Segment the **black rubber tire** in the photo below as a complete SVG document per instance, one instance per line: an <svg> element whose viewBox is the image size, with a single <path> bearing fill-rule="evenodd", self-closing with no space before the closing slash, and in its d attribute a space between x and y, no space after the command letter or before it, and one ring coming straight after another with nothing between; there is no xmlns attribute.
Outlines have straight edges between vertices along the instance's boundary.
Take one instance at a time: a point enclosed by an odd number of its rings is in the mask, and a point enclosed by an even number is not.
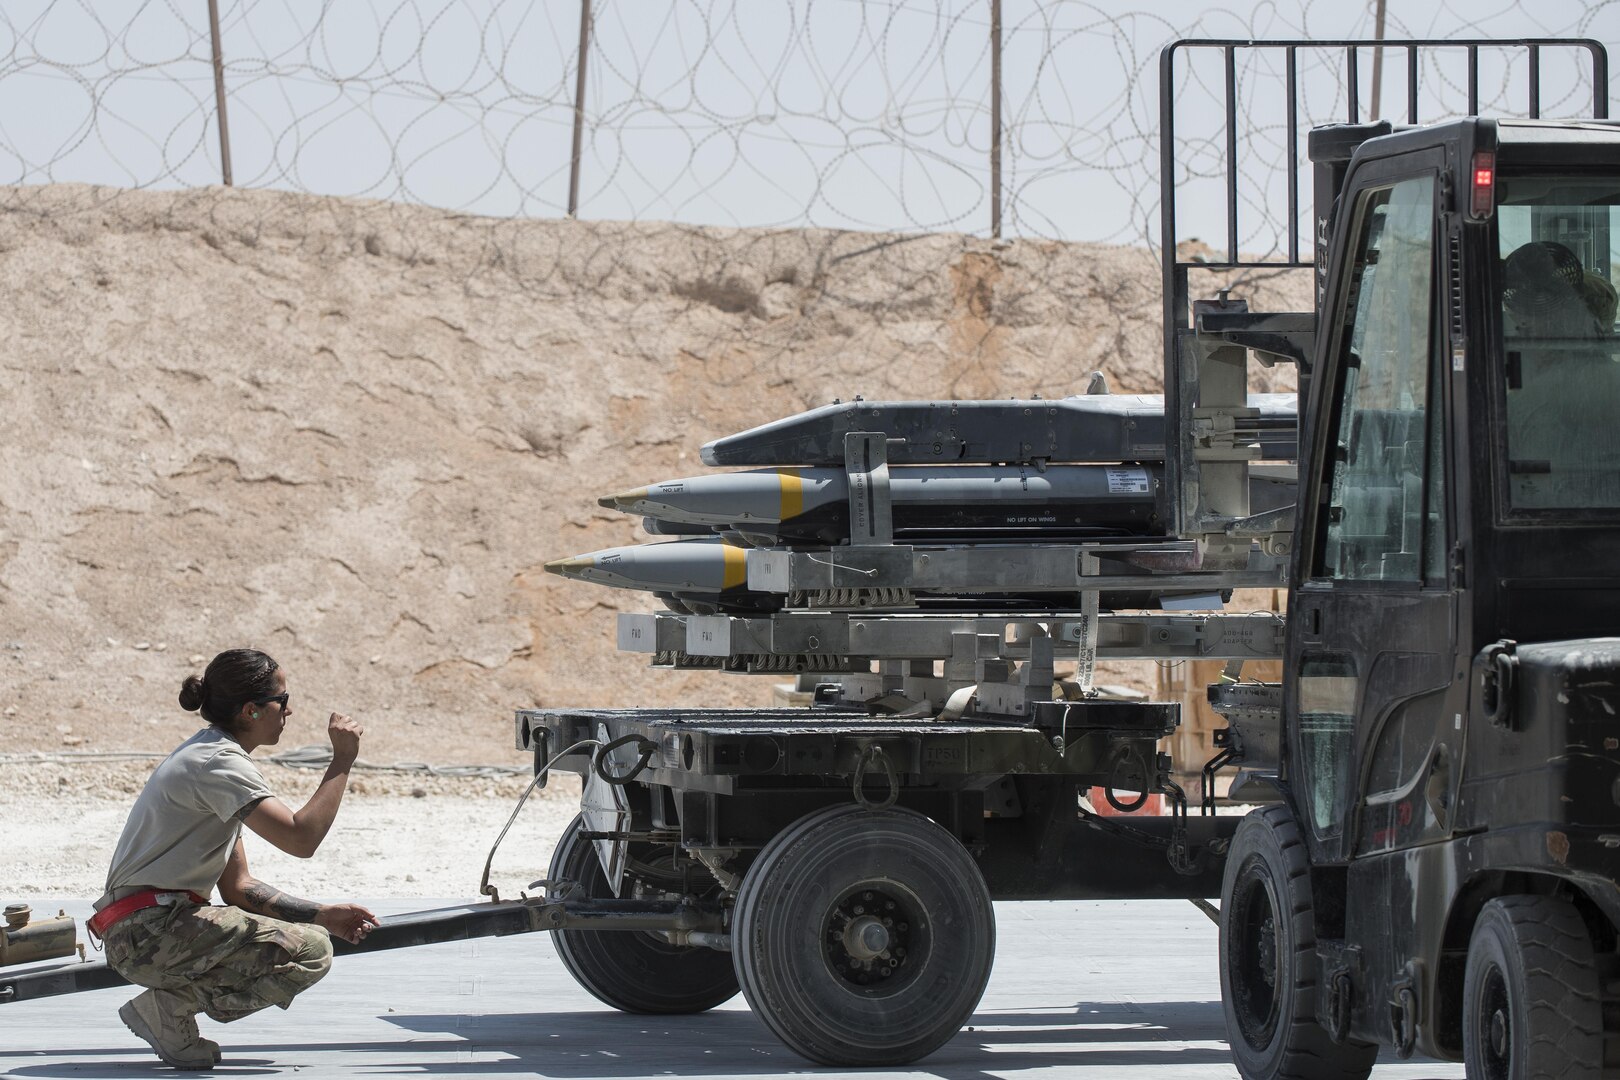
<svg viewBox="0 0 1620 1080"><path fill-rule="evenodd" d="M1598 1080L1602 1073L1604 1031L1599 979L1588 929L1574 906L1560 897L1514 896L1488 901L1475 924L1469 947L1464 987L1463 1042L1467 1074L1471 1080Z"/></svg>
<svg viewBox="0 0 1620 1080"><path fill-rule="evenodd" d="M675 946L658 935L644 932L567 929L553 932L553 941L563 965L581 986L604 1003L625 1012L643 1014L687 1014L706 1011L736 996L738 986L730 955L710 948ZM577 881L581 895L591 898L609 898L613 895L591 841L580 838L584 818L578 814L564 831L553 854L548 875L549 879Z"/></svg>
<svg viewBox="0 0 1620 1080"><path fill-rule="evenodd" d="M1223 884L1220 927L1220 966L1223 1012L1234 1062L1244 1080L1363 1080L1370 1074L1378 1047L1350 1040L1335 1044L1316 1018L1317 961L1312 891L1307 850L1297 822L1286 806L1269 806L1251 812L1240 825L1230 846Z"/></svg>
<svg viewBox="0 0 1620 1080"><path fill-rule="evenodd" d="M844 805L812 813L773 838L748 870L737 897L733 935L734 959L745 997L766 1026L790 1048L813 1061L832 1066L863 1067L899 1065L921 1059L954 1037L979 1003L990 974L995 946L994 911L982 874L965 848L948 832L921 814L897 807L880 810ZM888 952L865 960L847 947L858 922L887 919Z"/></svg>

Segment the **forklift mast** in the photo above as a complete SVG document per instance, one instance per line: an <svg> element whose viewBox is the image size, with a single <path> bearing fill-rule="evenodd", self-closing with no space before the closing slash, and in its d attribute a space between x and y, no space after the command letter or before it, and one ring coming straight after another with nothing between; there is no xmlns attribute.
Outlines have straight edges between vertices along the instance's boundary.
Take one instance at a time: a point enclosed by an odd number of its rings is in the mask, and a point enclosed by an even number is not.
<svg viewBox="0 0 1620 1080"><path fill-rule="evenodd" d="M1594 118L1607 118L1608 59L1601 43L1590 39L1360 40L1180 40L1163 49L1160 61L1160 190L1165 408L1168 429L1184 433L1166 452L1165 483L1175 534L1198 542L1205 567L1240 567L1253 540L1269 554L1285 555L1291 548L1294 516L1291 508L1251 515L1247 463L1257 455L1234 436L1259 422L1247 399L1249 350L1267 367L1280 360L1298 365L1300 456L1310 444L1311 359L1325 295L1337 203L1353 153L1366 140L1396 131L1391 121L1367 117L1360 98L1360 64L1374 49L1405 53L1405 126L1419 126L1422 62L1443 53L1466 55L1467 116L1480 112L1481 50L1524 58L1528 118L1542 116L1542 61L1546 52L1584 51L1590 63ZM1226 230L1224 251L1194 259L1179 253L1176 117L1177 84L1195 54L1220 56ZM1268 204L1269 192L1245 189L1238 162L1255 150L1255 138L1240 132L1239 58L1257 55L1280 64L1284 81L1283 155L1286 241L1278 252L1257 257L1240 251L1240 206ZM1252 312L1243 300L1191 297L1189 271L1271 271L1308 269L1315 273L1312 312ZM1309 130L1306 155L1312 166L1310 237L1301 236L1301 54L1342 54L1344 122Z"/></svg>

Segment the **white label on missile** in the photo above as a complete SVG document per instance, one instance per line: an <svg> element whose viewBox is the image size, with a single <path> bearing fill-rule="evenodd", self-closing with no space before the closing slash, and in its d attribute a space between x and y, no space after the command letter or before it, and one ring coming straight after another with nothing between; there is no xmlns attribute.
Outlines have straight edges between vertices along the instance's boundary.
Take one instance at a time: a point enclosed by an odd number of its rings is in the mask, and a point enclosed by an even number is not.
<svg viewBox="0 0 1620 1080"><path fill-rule="evenodd" d="M1109 494L1147 494L1151 492L1149 475L1147 469L1140 467L1107 467L1107 472Z"/></svg>

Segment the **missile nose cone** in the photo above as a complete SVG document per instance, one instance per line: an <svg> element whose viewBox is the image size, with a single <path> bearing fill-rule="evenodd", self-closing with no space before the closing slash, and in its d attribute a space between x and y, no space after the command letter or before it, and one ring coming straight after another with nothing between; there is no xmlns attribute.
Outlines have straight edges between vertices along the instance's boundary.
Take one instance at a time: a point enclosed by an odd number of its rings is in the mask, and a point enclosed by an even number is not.
<svg viewBox="0 0 1620 1080"><path fill-rule="evenodd" d="M595 560L589 557L570 557L546 562L543 567L546 572L568 577L576 576L578 572L594 568Z"/></svg>
<svg viewBox="0 0 1620 1080"><path fill-rule="evenodd" d="M598 500L598 504L606 508L623 510L646 498L648 494L648 488L645 487L602 497Z"/></svg>

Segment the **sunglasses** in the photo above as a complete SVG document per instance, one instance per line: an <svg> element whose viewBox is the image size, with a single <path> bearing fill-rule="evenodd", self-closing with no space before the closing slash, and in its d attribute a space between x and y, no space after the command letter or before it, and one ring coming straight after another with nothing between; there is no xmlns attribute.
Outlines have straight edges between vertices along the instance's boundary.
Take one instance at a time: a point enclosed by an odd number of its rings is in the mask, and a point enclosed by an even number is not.
<svg viewBox="0 0 1620 1080"><path fill-rule="evenodd" d="M254 704L261 706L274 702L278 703L282 712L286 712L290 697L290 693L282 693L282 694L255 701Z"/></svg>

